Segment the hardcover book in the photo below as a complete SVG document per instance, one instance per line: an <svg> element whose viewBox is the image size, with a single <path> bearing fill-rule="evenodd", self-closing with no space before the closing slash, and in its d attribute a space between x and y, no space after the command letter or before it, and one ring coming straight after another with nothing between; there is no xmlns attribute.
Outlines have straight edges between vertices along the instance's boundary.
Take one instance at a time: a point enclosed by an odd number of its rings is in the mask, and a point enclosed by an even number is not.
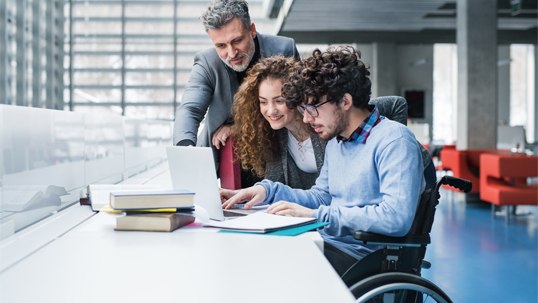
<svg viewBox="0 0 538 303"><path fill-rule="evenodd" d="M110 194L110 206L116 210L141 209L164 208L183 208L192 207L194 204L194 193L181 190L144 190L140 191L112 191Z"/></svg>
<svg viewBox="0 0 538 303"><path fill-rule="evenodd" d="M112 214L131 213L168 213L185 212L189 212L194 211L195 207L194 206L190 207L176 208L162 208L140 209L126 209L118 210L114 209L109 205L105 205L100 211L100 212L104 212Z"/></svg>
<svg viewBox="0 0 538 303"><path fill-rule="evenodd" d="M189 224L195 222L195 217L189 214L171 213L156 213L134 214L128 214L116 219L116 226L115 230L128 231L147 231L166 232L170 232Z"/></svg>
<svg viewBox="0 0 538 303"><path fill-rule="evenodd" d="M123 184L91 184L87 186L87 194L90 199L91 205L93 211L100 211L104 207L110 203L110 192L115 191L127 191L142 190L159 189L162 187L159 185L153 185Z"/></svg>

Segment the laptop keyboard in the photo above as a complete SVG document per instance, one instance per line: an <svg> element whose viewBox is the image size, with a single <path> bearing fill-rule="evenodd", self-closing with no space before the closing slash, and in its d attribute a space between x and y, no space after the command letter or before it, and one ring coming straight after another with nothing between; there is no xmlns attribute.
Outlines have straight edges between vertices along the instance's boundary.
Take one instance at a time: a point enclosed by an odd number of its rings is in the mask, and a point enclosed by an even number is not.
<svg viewBox="0 0 538 303"><path fill-rule="evenodd" d="M238 217L245 216L248 214L244 213L235 212L227 210L223 210L223 213L224 217Z"/></svg>
<svg viewBox="0 0 538 303"><path fill-rule="evenodd" d="M259 211L257 210L244 210L244 207L245 203L240 203L242 204L236 204L232 206L230 210L223 209L224 218L225 217L238 217L247 215ZM269 205L266 203L262 203L257 205L256 206L256 207ZM235 211L233 210L243 210L243 212Z"/></svg>
<svg viewBox="0 0 538 303"><path fill-rule="evenodd" d="M233 209L244 209L244 205L247 203L239 203L234 205L230 208ZM259 204L255 205L257 206L264 206L269 204L267 203L261 203Z"/></svg>

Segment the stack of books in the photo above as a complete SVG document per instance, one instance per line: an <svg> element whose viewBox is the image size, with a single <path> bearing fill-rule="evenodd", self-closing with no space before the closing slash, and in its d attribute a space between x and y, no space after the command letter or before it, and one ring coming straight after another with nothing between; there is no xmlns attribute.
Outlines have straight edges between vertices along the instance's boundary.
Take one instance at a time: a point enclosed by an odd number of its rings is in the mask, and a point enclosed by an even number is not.
<svg viewBox="0 0 538 303"><path fill-rule="evenodd" d="M109 210L110 198L110 193L120 191L128 191L151 190L160 190L162 186L158 185L151 185L143 184L145 185L133 184L91 184L87 186L87 197L92 208L92 210L97 212L102 210L104 208Z"/></svg>
<svg viewBox="0 0 538 303"><path fill-rule="evenodd" d="M115 230L138 231L155 231L170 232L194 222L195 218L192 214L194 207L194 193L180 190L145 190L127 191L114 191L110 192L110 207L109 212L123 212L126 214L117 218Z"/></svg>

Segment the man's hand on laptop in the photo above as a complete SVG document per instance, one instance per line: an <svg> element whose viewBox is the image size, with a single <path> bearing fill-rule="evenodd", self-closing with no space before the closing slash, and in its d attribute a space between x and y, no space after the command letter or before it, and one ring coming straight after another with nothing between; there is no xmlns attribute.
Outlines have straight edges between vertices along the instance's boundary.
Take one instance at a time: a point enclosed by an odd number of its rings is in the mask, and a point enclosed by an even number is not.
<svg viewBox="0 0 538 303"><path fill-rule="evenodd" d="M244 209L250 209L254 206L261 203L265 200L267 194L264 186L260 185L257 185L252 187L240 190L228 200L221 205L225 209L229 209L234 205L242 202L249 201L244 205Z"/></svg>
<svg viewBox="0 0 538 303"><path fill-rule="evenodd" d="M221 199L221 203L224 203L229 199L238 193L241 190L233 190L221 188L219 188L220 197Z"/></svg>
<svg viewBox="0 0 538 303"><path fill-rule="evenodd" d="M296 217L312 217L314 210L300 205L296 203L284 201L281 201L274 203L267 209L267 213L279 215L286 215Z"/></svg>

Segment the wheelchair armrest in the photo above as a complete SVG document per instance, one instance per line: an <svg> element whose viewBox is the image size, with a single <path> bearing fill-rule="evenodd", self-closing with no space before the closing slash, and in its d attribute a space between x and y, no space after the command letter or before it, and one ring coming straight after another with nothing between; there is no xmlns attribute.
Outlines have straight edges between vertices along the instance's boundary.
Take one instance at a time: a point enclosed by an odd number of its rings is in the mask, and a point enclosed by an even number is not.
<svg viewBox="0 0 538 303"><path fill-rule="evenodd" d="M360 231L356 231L354 234L354 238L357 240L363 241L365 244L370 243L370 244L387 245L417 246L429 244L431 241L429 234L413 235L407 235L403 237L393 237L370 232Z"/></svg>

